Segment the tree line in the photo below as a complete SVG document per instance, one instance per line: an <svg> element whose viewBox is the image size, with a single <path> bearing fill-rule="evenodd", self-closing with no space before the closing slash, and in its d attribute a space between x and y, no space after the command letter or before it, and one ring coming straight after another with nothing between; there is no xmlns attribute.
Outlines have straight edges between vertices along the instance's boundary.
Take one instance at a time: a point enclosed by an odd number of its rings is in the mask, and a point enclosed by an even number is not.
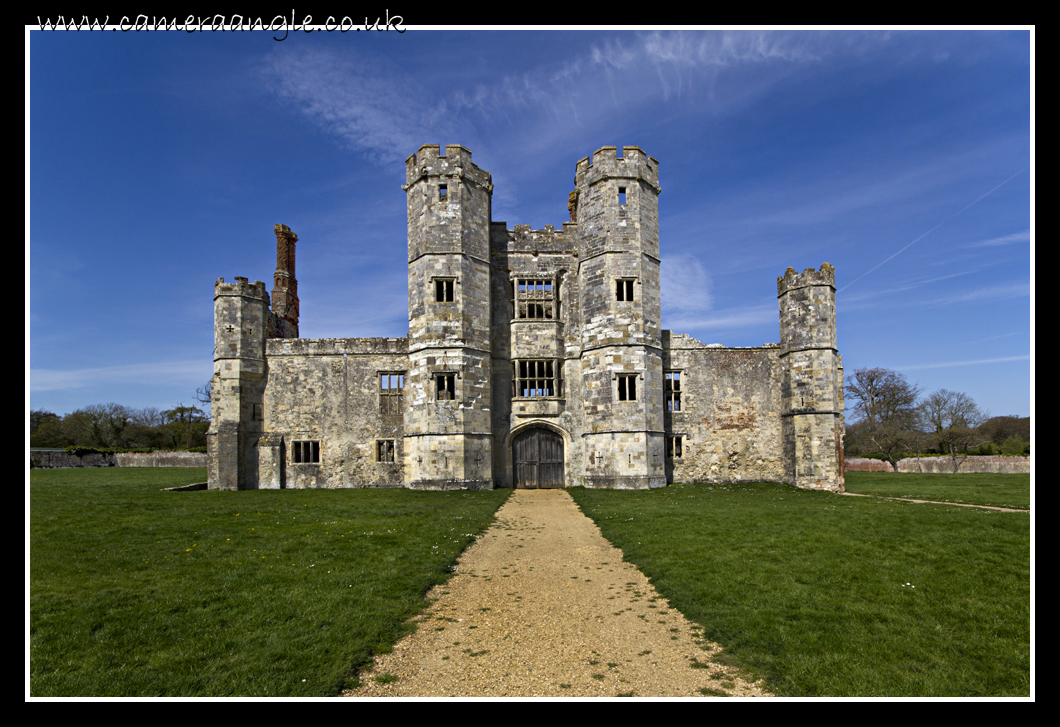
<svg viewBox="0 0 1060 727"><path fill-rule="evenodd" d="M137 409L114 403L91 405L62 416L44 409L32 410L30 414L30 447L50 448L81 447L103 449L160 449L205 450L209 416L199 407L208 407L210 400L209 384L197 391L196 396L199 406L187 406L181 403L171 409L163 410L152 407Z"/></svg>
<svg viewBox="0 0 1060 727"><path fill-rule="evenodd" d="M845 450L848 456L877 455L897 469L897 461L907 456L941 455L950 457L954 473L969 455L988 454L1025 455L1030 453L1030 419L1013 416L990 417L968 394L941 389L924 396L921 387L911 383L900 373L886 368L857 369L845 389L848 400L853 406L855 421L846 427Z"/></svg>

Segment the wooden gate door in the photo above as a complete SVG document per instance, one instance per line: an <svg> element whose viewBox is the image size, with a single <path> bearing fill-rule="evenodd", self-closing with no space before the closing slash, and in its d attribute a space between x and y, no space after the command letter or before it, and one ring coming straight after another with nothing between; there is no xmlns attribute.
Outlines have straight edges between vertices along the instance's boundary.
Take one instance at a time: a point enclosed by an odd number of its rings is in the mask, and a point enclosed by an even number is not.
<svg viewBox="0 0 1060 727"><path fill-rule="evenodd" d="M514 487L519 488L564 488L564 472L563 441L560 435L543 428L534 428L519 434L513 442Z"/></svg>

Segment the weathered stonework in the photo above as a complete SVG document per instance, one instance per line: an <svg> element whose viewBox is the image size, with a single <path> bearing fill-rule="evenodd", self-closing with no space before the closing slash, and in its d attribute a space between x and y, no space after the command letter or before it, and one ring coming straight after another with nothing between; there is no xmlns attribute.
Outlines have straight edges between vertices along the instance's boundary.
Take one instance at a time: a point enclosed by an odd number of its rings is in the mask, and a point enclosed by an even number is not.
<svg viewBox="0 0 1060 727"><path fill-rule="evenodd" d="M575 190L567 196L571 222L538 230L491 220L492 180L461 145L425 145L407 159L409 335L403 339L299 339L295 233L277 224L277 265L271 304L264 283L218 281L215 287L215 362L213 414L208 440L210 488L374 487L401 486L424 489L575 486L644 489L676 480L720 482L778 480L804 487L842 491L842 368L835 344L834 272L831 265L778 279L782 343L755 348L724 348L661 329L658 162L637 147L604 147L576 164Z"/></svg>

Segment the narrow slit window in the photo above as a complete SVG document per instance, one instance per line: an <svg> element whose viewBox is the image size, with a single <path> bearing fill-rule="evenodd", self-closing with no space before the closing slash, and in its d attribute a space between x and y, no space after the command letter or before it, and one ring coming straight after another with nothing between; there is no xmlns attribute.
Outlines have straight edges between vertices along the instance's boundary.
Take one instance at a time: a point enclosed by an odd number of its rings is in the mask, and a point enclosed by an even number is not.
<svg viewBox="0 0 1060 727"><path fill-rule="evenodd" d="M622 302L630 302L634 300L634 280L630 279L621 279L616 281L616 300Z"/></svg>
<svg viewBox="0 0 1060 727"><path fill-rule="evenodd" d="M451 400L455 400L455 374L436 374L436 400L440 401Z"/></svg>
<svg viewBox="0 0 1060 727"><path fill-rule="evenodd" d="M439 185L439 201L447 201L447 185Z"/></svg>
<svg viewBox="0 0 1060 727"><path fill-rule="evenodd" d="M619 187L618 191L619 201L619 205L624 205L627 203L626 188L624 187Z"/></svg>
<svg viewBox="0 0 1060 727"><path fill-rule="evenodd" d="M618 401L636 401L636 375L620 375L617 377L618 391Z"/></svg>
<svg viewBox="0 0 1060 727"><path fill-rule="evenodd" d="M683 436L668 436L666 439L666 444L667 448L666 457L669 459L681 458L683 455Z"/></svg>
<svg viewBox="0 0 1060 727"><path fill-rule="evenodd" d="M395 463L395 440L390 440L377 440L377 461L384 463Z"/></svg>
<svg viewBox="0 0 1060 727"><path fill-rule="evenodd" d="M436 302L454 302L454 279L435 279L436 298Z"/></svg>

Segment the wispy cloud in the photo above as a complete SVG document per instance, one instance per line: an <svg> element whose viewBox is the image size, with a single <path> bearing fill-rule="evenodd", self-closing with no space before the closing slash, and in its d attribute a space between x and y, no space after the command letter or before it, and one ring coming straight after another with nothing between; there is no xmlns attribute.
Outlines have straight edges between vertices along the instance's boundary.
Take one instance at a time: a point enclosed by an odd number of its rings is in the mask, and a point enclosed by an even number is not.
<svg viewBox="0 0 1060 727"><path fill-rule="evenodd" d="M880 302L873 300L885 296L892 296L888 306L892 308L903 307L914 307L919 309L955 305L976 302L1009 300L1022 297L1030 297L1030 283L1017 283L1006 285L985 286L972 289L958 287L956 291L947 295L932 297L909 295L895 295L923 287L930 282L926 280L913 283L907 286L893 287L886 290L852 296L842 295L842 311L847 312L858 310L879 308ZM944 280L952 276L941 276L937 280Z"/></svg>
<svg viewBox="0 0 1060 727"><path fill-rule="evenodd" d="M618 33L595 41L564 58L544 57L539 64L516 73L509 73L502 62L462 74L462 85L452 83L452 74L441 76L421 68L416 75L375 58L326 50L277 49L263 64L263 72L274 92L293 101L323 128L347 144L386 161L404 157L426 139L457 130L466 144L475 129L501 122L539 148L547 148L555 138L581 126L613 121L616 110L626 115L642 111L660 112L658 103L690 98L705 102L716 115L769 91L783 75L837 53L849 54L856 45L849 34L806 32L745 31L657 31L643 34ZM873 33L856 36L871 46L886 42L886 34ZM732 82L719 87L719 81L732 75Z"/></svg>
<svg viewBox="0 0 1060 727"><path fill-rule="evenodd" d="M971 270L909 280L905 285L892 286L884 289L869 290L843 296L843 303L844 307L857 304L878 298L906 292L930 285L935 285L941 282L968 275L977 271ZM916 300L917 305L922 304L922 301Z"/></svg>
<svg viewBox="0 0 1060 727"><path fill-rule="evenodd" d="M985 240L972 244L971 247L986 247L1007 245L1028 242L1030 241L1030 229L1024 231Z"/></svg>
<svg viewBox="0 0 1060 727"><path fill-rule="evenodd" d="M679 333L710 330L733 329L747 328L767 324L775 324L779 326L778 319L778 309L774 306L762 306L740 309L731 309L715 311L708 315L693 317L684 317L664 320L664 326Z"/></svg>
<svg viewBox="0 0 1060 727"><path fill-rule="evenodd" d="M959 291L951 295L940 297L917 303L922 306L941 306L982 301L1003 300L1030 296L1030 283L1017 283L1009 285L988 286L972 290Z"/></svg>
<svg viewBox="0 0 1060 727"><path fill-rule="evenodd" d="M30 370L30 391L49 391L73 389L108 384L156 384L163 381L168 384L183 382L200 385L212 376L212 361L199 359L187 361L168 361L144 363L121 366L64 370L38 368Z"/></svg>
<svg viewBox="0 0 1060 727"><path fill-rule="evenodd" d="M910 370L940 368L999 363L1026 360L1030 359L1029 355L973 360L947 362L901 366L896 366L895 368L903 371Z"/></svg>
<svg viewBox="0 0 1060 727"><path fill-rule="evenodd" d="M419 84L396 67L364 57L344 57L332 52L317 50L283 50L267 58L262 70L276 94L295 101L307 115L351 147L364 151L384 163L404 158L421 143L438 132L438 120L446 117L436 101L417 93Z"/></svg>
<svg viewBox="0 0 1060 727"><path fill-rule="evenodd" d="M697 257L689 255L678 255L669 257L661 263L660 270L662 293L662 306L665 311L687 316L701 314L713 308L712 279Z"/></svg>

